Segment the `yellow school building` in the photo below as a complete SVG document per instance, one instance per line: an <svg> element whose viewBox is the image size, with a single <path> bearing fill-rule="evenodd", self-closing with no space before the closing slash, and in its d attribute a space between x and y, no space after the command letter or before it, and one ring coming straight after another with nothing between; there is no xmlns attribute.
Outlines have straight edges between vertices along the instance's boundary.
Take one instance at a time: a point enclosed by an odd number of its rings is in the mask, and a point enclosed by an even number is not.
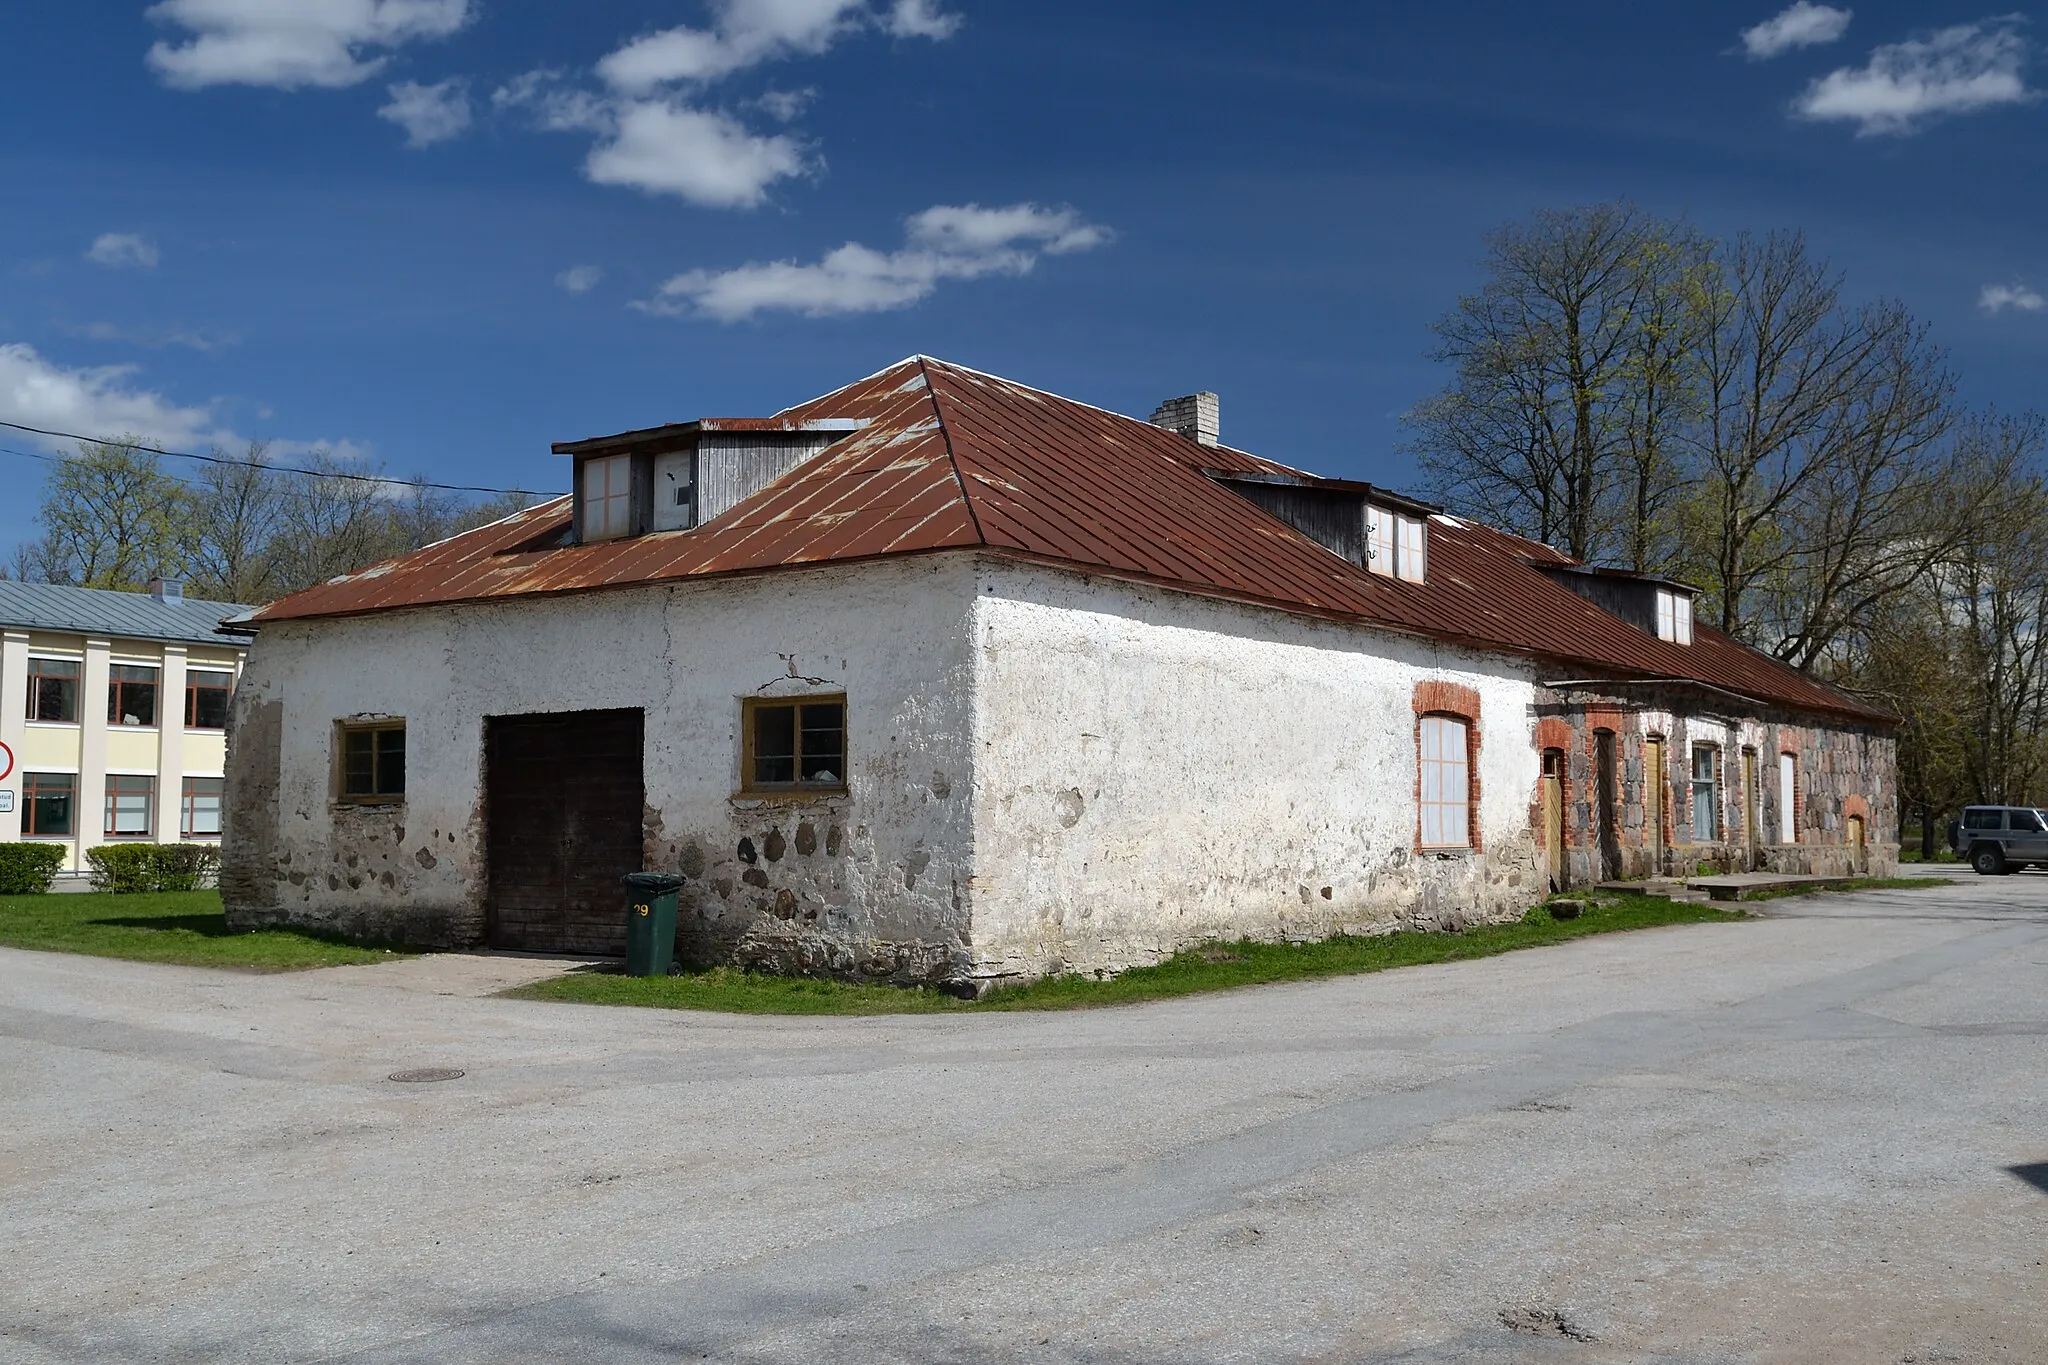
<svg viewBox="0 0 2048 1365"><path fill-rule="evenodd" d="M155 583L149 592L125 592L0 580L0 841L28 840L63 845L66 873L82 872L86 850L111 842L219 842L228 704L246 653L239 637L218 634L217 623L248 608L184 597L177 583Z"/></svg>

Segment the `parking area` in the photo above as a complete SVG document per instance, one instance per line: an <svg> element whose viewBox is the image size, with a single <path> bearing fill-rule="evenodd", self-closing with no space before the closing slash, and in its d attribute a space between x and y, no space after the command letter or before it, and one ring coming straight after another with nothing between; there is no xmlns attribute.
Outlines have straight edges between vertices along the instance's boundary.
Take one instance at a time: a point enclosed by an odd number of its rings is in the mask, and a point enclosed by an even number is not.
<svg viewBox="0 0 2048 1365"><path fill-rule="evenodd" d="M11 1361L720 1362L1726 1361L2043 1361L2048 1335L2048 873L1763 903L1753 921L1619 934L1465 963L1085 1013L812 1020L661 1012L510 1001L485 994L547 965L516 958L450 958L265 977L0 950L0 1359ZM387 1077L421 1067L463 1071L452 1081L401 1084Z"/></svg>

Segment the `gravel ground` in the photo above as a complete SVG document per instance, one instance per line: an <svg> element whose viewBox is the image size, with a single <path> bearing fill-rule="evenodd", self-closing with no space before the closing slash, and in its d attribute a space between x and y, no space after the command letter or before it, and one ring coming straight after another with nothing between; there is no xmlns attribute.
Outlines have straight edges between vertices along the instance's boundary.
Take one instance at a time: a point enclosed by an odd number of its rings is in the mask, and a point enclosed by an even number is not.
<svg viewBox="0 0 2048 1365"><path fill-rule="evenodd" d="M32 1362L970 1362L1821 1362L2048 1362L2048 873L1766 903L1756 921L1607 936L1471 962L1090 1013L863 1019L748 1018L502 1000L483 993L555 968L523 959L450 957L268 977L0 950L0 1360ZM413 1067L461 1068L460 1080L400 1085L386 1076Z"/></svg>

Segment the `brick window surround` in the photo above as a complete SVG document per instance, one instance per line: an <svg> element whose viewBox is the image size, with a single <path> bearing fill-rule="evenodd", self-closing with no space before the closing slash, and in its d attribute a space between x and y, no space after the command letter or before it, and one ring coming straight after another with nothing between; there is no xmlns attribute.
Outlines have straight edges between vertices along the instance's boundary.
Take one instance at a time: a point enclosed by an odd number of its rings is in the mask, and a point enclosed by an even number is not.
<svg viewBox="0 0 2048 1365"><path fill-rule="evenodd" d="M1415 683L1412 696L1414 754L1414 801L1416 814L1412 844L1415 852L1458 852L1425 846L1422 840L1421 815L1422 795L1421 761L1423 717L1432 715L1454 719L1465 725L1469 812L1468 818L1469 850L1475 854L1483 851L1480 817L1481 780L1480 775L1481 716L1480 695L1474 688L1460 684L1433 680Z"/></svg>

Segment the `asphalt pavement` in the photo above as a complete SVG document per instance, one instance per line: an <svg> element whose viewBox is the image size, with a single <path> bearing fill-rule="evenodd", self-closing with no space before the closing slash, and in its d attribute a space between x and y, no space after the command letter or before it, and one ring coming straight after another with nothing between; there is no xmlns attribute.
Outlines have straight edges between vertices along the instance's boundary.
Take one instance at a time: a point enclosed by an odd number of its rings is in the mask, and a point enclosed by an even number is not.
<svg viewBox="0 0 2048 1365"><path fill-rule="evenodd" d="M268 977L0 950L0 1360L30 1362L940 1362L1817 1362L2048 1362L2048 872L1764 903L1756 920L1613 935L1469 962L1095 1012L877 1019L756 1018L513 1001L486 994L554 964L459 956ZM463 1072L443 1082L387 1079L420 1068Z"/></svg>

